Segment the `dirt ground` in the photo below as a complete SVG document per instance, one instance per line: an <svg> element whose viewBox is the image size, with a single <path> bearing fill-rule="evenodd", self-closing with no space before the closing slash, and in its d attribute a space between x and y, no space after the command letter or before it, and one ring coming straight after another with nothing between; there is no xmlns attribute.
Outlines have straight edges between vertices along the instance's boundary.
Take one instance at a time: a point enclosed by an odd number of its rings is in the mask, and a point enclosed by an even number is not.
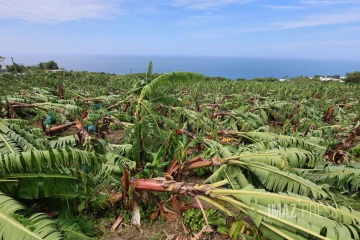
<svg viewBox="0 0 360 240"><path fill-rule="evenodd" d="M107 133L105 138L109 143L114 144L118 144L122 141L122 137L124 130L109 130L109 132ZM53 134L53 135L62 136L60 137L66 136L75 135L79 132L78 131L76 127L77 126L73 126L66 129L62 130L61 130ZM37 122L32 122L31 125L36 128L42 128L41 122L39 121Z"/></svg>
<svg viewBox="0 0 360 240"><path fill-rule="evenodd" d="M122 137L124 130L110 130L108 134L106 136L107 141L112 144L118 144L122 141Z"/></svg>
<svg viewBox="0 0 360 240"><path fill-rule="evenodd" d="M192 236L191 234L185 234L185 230L182 225L181 221L172 222L156 221L158 222L150 223L146 224L139 228L133 225L125 226L114 231L105 233L101 240L149 240L147 239L156 240L190 240ZM215 232L211 233L204 233L200 239L203 240L224 240L221 236Z"/></svg>

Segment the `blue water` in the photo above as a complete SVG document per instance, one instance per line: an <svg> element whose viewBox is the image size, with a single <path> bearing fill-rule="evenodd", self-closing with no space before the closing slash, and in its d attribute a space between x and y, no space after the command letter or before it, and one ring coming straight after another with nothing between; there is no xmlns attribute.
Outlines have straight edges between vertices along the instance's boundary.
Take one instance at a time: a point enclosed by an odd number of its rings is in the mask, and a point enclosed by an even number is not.
<svg viewBox="0 0 360 240"><path fill-rule="evenodd" d="M30 65L37 64L41 61L55 60L59 66L69 70L83 70L95 72L101 72L123 74L142 72L146 72L149 61L153 61L154 66L153 71L157 73L162 73L174 71L185 71L202 73L208 76L220 76L233 79L240 78L244 78L249 79L257 77L272 77L281 78L285 76L293 77L302 75L306 76L323 75L334 75L338 74L344 76L347 72L360 71L360 61L328 60L282 59L258 58L213 57L197 57L175 56L129 56L107 55L29 55L13 55L15 62ZM8 57L7 64L11 63Z"/></svg>

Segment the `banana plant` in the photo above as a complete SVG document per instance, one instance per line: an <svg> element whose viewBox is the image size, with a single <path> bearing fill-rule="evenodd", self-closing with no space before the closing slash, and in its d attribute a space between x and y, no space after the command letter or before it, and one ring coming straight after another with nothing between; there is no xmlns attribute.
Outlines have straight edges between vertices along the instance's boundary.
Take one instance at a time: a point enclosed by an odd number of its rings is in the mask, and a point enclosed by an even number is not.
<svg viewBox="0 0 360 240"><path fill-rule="evenodd" d="M236 217L240 212L249 215L254 223L267 238L272 239L337 239L341 238L348 239L359 239L360 233L358 226L360 218L360 214L356 211L343 207L334 207L297 194L287 193L273 193L260 189L255 189L251 184L239 190L227 189L221 188L228 181L222 181L207 185L191 184L169 180L164 178L150 179L137 179L135 178L131 180L132 187L138 191L150 191L169 192L179 194L185 194L208 203L214 207L222 211L229 217Z"/></svg>

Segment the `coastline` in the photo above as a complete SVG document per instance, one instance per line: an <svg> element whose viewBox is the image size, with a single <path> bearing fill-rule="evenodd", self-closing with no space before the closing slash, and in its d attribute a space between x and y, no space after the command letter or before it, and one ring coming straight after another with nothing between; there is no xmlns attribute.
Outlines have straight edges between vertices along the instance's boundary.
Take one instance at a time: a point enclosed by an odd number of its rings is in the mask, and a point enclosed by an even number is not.
<svg viewBox="0 0 360 240"><path fill-rule="evenodd" d="M60 67L70 70L79 71L100 72L120 74L138 73L145 72L149 61L152 61L154 65L153 73L163 73L177 71L196 72L212 77L219 76L231 79L245 78L247 79L269 77L274 77L280 79L286 77L307 76L311 77L316 75L327 76L337 75L344 76L349 72L353 72L357 70L360 65L360 61L340 60L333 59L319 60L293 59L253 58L219 57L211 57L195 56L191 57L185 56L131 56L109 55L38 55L14 54L14 62L26 65L31 65L51 59L58 63ZM5 64L11 64L11 60L8 56Z"/></svg>

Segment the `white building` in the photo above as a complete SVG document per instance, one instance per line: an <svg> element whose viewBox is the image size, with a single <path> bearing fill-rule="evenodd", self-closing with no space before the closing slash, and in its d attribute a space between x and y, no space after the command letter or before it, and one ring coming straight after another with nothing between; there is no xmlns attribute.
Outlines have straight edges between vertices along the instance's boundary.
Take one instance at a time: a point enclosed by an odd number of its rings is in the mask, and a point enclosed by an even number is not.
<svg viewBox="0 0 360 240"><path fill-rule="evenodd" d="M6 70L6 66L4 60L6 59L4 57L0 56L0 72L5 72Z"/></svg>
<svg viewBox="0 0 360 240"><path fill-rule="evenodd" d="M332 78L328 77L320 77L320 80L323 81L329 81L334 80Z"/></svg>
<svg viewBox="0 0 360 240"><path fill-rule="evenodd" d="M333 81L340 82L344 82L343 80L347 77L340 77L339 79L337 78L333 78L325 76L324 77L320 77L320 80L323 81Z"/></svg>

